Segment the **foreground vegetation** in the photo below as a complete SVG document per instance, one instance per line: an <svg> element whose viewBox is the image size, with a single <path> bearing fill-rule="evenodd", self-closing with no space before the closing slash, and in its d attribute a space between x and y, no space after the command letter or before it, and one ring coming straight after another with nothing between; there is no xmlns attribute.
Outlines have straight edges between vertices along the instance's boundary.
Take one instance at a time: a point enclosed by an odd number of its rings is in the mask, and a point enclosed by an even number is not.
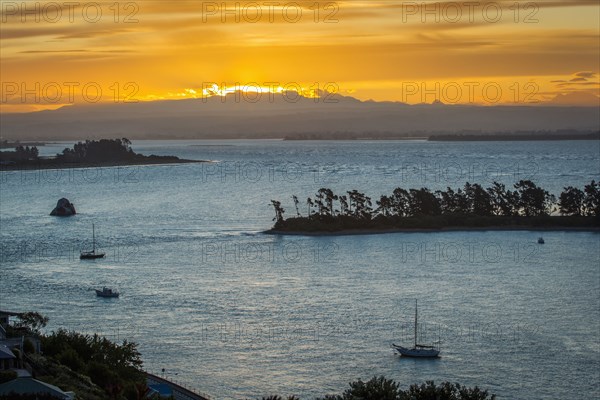
<svg viewBox="0 0 600 400"><path fill-rule="evenodd" d="M419 385L415 384L410 386L407 390L401 390L399 384L381 376L375 377L365 383L361 380L350 383L350 388L340 395L327 395L317 400L494 400L496 396L478 388L468 388L456 383L445 382L439 385L435 385L434 381L429 381L424 384ZM268 397L263 397L262 400L284 400L279 396L270 396ZM289 400L299 400L294 396L286 398Z"/></svg>
<svg viewBox="0 0 600 400"><path fill-rule="evenodd" d="M375 231L425 229L474 229L478 228L521 229L533 228L546 229L595 229L600 228L600 184L593 181L582 189L570 186L565 188L558 198L529 180L522 180L514 184L514 190L507 189L504 184L496 182L487 189L478 184L466 183L463 188L432 192L426 188L406 190L400 187L395 189L391 195L382 195L375 203L375 209L371 198L354 189L343 195L337 195L329 188L321 188L313 198L306 198L307 216L302 216L299 206L300 202L296 196L292 196L296 213L295 217L284 219L285 210L280 201L272 200L275 213L273 232L305 232L309 233L351 231Z"/></svg>
<svg viewBox="0 0 600 400"><path fill-rule="evenodd" d="M32 344L24 346L26 356L15 350L21 362L25 362L31 366L36 379L58 386L63 390L76 392L77 399L94 400L143 400L150 399L141 357L136 344L125 340L120 345L97 335L92 336L62 329L47 335L39 333L48 324L48 318L34 312L29 312L18 315L18 321L6 331L12 336L26 335L35 336L41 340L43 355L36 354ZM430 381L420 385L415 384L404 390L395 382L382 376L373 378L365 383L361 380L350 383L350 387L340 395L326 395L322 400L492 400L496 397L477 387L471 388L464 387L457 383L444 382L439 386ZM0 396L0 400L53 400L51 396L33 395L12 395ZM262 400L282 400L281 396L269 396ZM16 378L12 376L5 376L0 383ZM298 399L293 396L287 399Z"/></svg>
<svg viewBox="0 0 600 400"><path fill-rule="evenodd" d="M25 336L36 337L41 341L42 354L35 354L34 346L26 341L21 361L30 365L35 378L57 386L66 391L73 391L78 394L78 399L93 400L139 400L147 398L146 374L142 369L142 360L136 344L125 340L120 345L97 335L87 335L62 329L45 335L39 331L48 324L48 318L34 312L30 312L19 315L17 322L6 331L9 336ZM8 375L4 380L9 380ZM4 400L1 395L0 400Z"/></svg>
<svg viewBox="0 0 600 400"><path fill-rule="evenodd" d="M39 152L36 146L17 146L14 151L6 151L0 152L0 161L5 169L33 169L77 167L108 166L151 164L162 164L188 162L196 162L198 161L180 159L174 156L161 156L153 155L147 156L135 153L131 147L131 142L126 138L114 139L88 140L76 143L72 148L65 148L62 152L51 158L44 158L39 156Z"/></svg>

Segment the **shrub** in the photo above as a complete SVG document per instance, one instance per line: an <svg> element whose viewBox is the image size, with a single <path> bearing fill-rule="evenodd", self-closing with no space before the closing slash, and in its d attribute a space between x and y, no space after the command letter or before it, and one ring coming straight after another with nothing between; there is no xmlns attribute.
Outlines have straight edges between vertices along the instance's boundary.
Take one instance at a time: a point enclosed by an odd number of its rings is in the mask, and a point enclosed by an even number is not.
<svg viewBox="0 0 600 400"><path fill-rule="evenodd" d="M84 363L77 353L71 348L63 350L56 358L60 363L68 367L73 371L80 372L84 369L85 365Z"/></svg>
<svg viewBox="0 0 600 400"><path fill-rule="evenodd" d="M35 347L33 343L30 339L29 340L28 338L24 340L23 347L25 354L31 354L35 353Z"/></svg>
<svg viewBox="0 0 600 400"><path fill-rule="evenodd" d="M0 383L4 383L12 380L17 378L17 376L18 376L16 372L12 370L7 370L3 371L0 371Z"/></svg>

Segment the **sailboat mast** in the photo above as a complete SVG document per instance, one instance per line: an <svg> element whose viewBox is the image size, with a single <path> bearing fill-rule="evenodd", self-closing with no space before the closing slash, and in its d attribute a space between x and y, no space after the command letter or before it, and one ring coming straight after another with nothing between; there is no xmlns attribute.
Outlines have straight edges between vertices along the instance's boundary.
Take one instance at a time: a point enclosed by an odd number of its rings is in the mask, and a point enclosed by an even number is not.
<svg viewBox="0 0 600 400"><path fill-rule="evenodd" d="M417 299L415 299L415 317L414 336L414 343L415 349L417 346L417 325L418 321L417 310Z"/></svg>
<svg viewBox="0 0 600 400"><path fill-rule="evenodd" d="M93 251L95 254L95 226L93 223Z"/></svg>

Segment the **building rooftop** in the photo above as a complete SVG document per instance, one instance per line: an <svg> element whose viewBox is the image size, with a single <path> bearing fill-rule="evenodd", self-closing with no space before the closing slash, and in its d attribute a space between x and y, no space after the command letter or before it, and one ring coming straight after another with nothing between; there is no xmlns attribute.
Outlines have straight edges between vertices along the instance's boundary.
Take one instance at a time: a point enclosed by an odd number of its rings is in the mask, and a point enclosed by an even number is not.
<svg viewBox="0 0 600 400"><path fill-rule="evenodd" d="M0 359L15 359L16 357L12 351L6 346L4 345L0 345Z"/></svg>
<svg viewBox="0 0 600 400"><path fill-rule="evenodd" d="M59 388L55 386L29 377L17 378L5 383L0 384L0 396L10 394L8 393L23 394L49 394L61 400L70 400L73 398L72 394L64 392Z"/></svg>

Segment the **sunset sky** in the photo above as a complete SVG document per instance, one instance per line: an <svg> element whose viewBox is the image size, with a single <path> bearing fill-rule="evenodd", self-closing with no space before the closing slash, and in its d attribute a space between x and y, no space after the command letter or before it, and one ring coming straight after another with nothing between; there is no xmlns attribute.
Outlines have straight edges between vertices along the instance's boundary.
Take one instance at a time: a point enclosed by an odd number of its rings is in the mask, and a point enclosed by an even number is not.
<svg viewBox="0 0 600 400"><path fill-rule="evenodd" d="M335 91L364 100L419 102L472 103L486 105L551 101L559 94L579 93L567 99L578 104L598 105L600 60L600 3L596 0L543 1L413 2L403 1L339 0L335 2L237 1L233 2L169 1L131 1L90 3L74 1L1 1L1 112L18 112L52 108L72 103L133 100L143 101L197 97L209 93L214 83L221 88L252 85L283 89L300 88L306 94L319 90Z"/></svg>

